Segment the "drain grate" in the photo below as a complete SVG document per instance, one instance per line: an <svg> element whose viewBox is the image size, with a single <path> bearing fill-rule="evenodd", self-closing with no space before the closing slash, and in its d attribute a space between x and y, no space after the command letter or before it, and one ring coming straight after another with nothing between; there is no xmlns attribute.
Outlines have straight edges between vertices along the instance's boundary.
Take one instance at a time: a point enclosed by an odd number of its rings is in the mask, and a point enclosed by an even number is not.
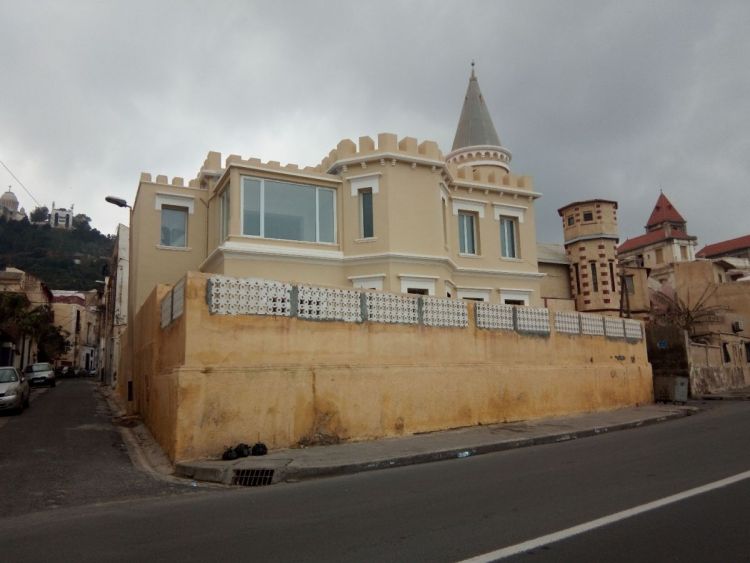
<svg viewBox="0 0 750 563"><path fill-rule="evenodd" d="M233 485L246 486L250 487L271 485L273 480L274 470L272 469L240 469L234 470L234 474L232 482Z"/></svg>

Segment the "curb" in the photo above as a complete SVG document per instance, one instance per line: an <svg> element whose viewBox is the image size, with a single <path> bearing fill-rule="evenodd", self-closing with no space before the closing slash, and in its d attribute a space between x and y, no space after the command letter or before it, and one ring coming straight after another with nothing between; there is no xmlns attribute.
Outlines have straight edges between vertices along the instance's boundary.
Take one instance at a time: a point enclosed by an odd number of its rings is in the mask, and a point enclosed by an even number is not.
<svg viewBox="0 0 750 563"><path fill-rule="evenodd" d="M260 458L245 458L253 463L243 462L221 465L216 461L175 464L175 475L179 477L228 485L232 483L234 469L274 469L273 485L282 482L292 483L315 478L348 475L362 472L463 458L527 447L557 443L652 425L670 420L687 417L700 412L699 407L683 407L678 411L657 417L570 432L484 444L471 448L454 448L432 452L401 456L375 461L360 462L333 466L295 467L292 459L276 459L263 463Z"/></svg>

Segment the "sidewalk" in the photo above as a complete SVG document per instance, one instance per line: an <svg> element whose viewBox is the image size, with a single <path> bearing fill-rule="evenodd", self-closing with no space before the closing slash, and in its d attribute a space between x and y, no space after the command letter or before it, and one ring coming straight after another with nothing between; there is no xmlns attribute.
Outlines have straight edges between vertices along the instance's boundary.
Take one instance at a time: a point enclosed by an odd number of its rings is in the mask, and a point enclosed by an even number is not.
<svg viewBox="0 0 750 563"><path fill-rule="evenodd" d="M264 485L281 482L291 482L318 477L348 474L371 470L466 457L522 447L559 442L648 425L694 414L700 410L695 407L681 407L662 405L648 405L609 411L554 418L472 427L401 437L334 445L272 451L267 456L242 458L235 461L205 460L177 463L174 475L201 481L229 484Z"/></svg>
<svg viewBox="0 0 750 563"><path fill-rule="evenodd" d="M744 388L705 394L700 396L700 400L750 400L750 387L744 387Z"/></svg>

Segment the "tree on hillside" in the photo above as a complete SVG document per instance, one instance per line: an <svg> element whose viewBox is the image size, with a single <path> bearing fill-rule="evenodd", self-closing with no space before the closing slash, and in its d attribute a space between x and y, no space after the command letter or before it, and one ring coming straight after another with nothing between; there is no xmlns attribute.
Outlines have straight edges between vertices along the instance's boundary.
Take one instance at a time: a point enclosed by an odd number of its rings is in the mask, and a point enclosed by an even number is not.
<svg viewBox="0 0 750 563"><path fill-rule="evenodd" d="M42 207L37 207L31 212L30 217L30 222L42 222L48 220L49 211L46 206L40 206Z"/></svg>
<svg viewBox="0 0 750 563"><path fill-rule="evenodd" d="M73 228L77 230L86 231L90 231L91 229L90 223L92 218L84 214L78 214L73 217L72 222Z"/></svg>

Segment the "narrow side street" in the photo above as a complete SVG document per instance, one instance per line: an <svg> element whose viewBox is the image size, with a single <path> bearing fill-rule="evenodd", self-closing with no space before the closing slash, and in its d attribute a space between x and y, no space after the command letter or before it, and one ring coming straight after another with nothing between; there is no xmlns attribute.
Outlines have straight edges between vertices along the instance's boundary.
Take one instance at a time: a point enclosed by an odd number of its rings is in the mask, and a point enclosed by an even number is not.
<svg viewBox="0 0 750 563"><path fill-rule="evenodd" d="M106 402L97 390L99 383L88 379L64 379L56 387L33 390L31 406L20 415L2 414L0 419L0 510L4 517L57 508L160 495L168 496L194 491L189 487L158 480L134 468L118 429L112 422L112 415Z"/></svg>

